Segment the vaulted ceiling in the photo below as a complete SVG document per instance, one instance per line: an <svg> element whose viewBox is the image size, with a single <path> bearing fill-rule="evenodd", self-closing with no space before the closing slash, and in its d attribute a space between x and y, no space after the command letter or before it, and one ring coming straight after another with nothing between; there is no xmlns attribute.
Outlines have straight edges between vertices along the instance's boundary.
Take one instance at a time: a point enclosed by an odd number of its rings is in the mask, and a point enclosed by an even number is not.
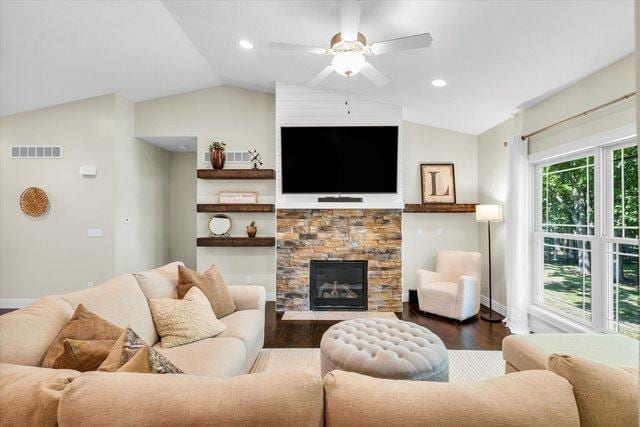
<svg viewBox="0 0 640 427"><path fill-rule="evenodd" d="M270 50L267 45L273 41L327 47L332 36L340 30L338 1L166 1L66 1L44 2L4 1L0 5L0 113L5 115L117 91L135 102L225 83L270 92L277 82L306 85L331 59L321 55ZM633 1L363 1L360 31L372 42L430 31L435 41L430 48L392 53L369 60L392 81L380 89L358 74L349 82L351 91L403 107L406 119L476 135L506 119L520 107L556 91L634 52ZM321 88L345 92L348 80L333 74ZM430 84L436 78L447 80L447 86L438 89ZM252 51L237 46L241 38L254 44Z"/></svg>

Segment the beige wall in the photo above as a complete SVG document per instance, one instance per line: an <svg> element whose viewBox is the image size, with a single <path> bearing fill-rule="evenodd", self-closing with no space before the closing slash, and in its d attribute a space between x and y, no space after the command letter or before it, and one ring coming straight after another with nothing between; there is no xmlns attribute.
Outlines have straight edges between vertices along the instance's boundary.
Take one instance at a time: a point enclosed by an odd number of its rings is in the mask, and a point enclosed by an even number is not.
<svg viewBox="0 0 640 427"><path fill-rule="evenodd" d="M477 140L475 136L432 127L410 122L403 122L403 171L404 199L405 203L421 203L420 163L432 163L437 162L454 163L456 183L457 203L475 203L477 199ZM414 214L403 214L403 284L405 290L416 289L416 270L421 269L435 269L435 253L440 250L478 250L477 225L474 214Z"/></svg>
<svg viewBox="0 0 640 427"><path fill-rule="evenodd" d="M171 216L170 241L170 260L182 260L187 267L196 269L196 250L195 241L197 236L196 227L197 180L195 172L197 155L194 151L186 153L171 153L171 194L170 198Z"/></svg>
<svg viewBox="0 0 640 427"><path fill-rule="evenodd" d="M135 104L119 95L115 95L115 122L116 132L114 158L116 169L116 202L114 216L116 233L115 248L115 270L116 274L146 270L166 263L169 259L171 207L170 202L170 152L135 138ZM125 224L125 218L131 221Z"/></svg>
<svg viewBox="0 0 640 427"><path fill-rule="evenodd" d="M115 236L114 215L115 193L114 146L114 94L0 118L0 199L1 203L0 226L0 299L32 299L51 293L61 293L85 288L89 281L97 283L114 275L115 271L114 248ZM51 206L49 214L43 220L30 220L21 211L18 204L20 193L29 186L39 186L47 192ZM11 145L60 145L64 147L64 157L60 159L10 159L9 154ZM85 178L79 175L78 167L91 164L97 168L97 177ZM103 228L103 238L87 238L87 228Z"/></svg>
<svg viewBox="0 0 640 427"><path fill-rule="evenodd" d="M196 136L198 149L197 167L208 167L199 161L213 139L219 139L225 141L229 150L257 149L263 156L264 168L275 168L275 102L274 95L227 86L220 86L202 90L136 103L136 136ZM245 284L249 275L253 284L264 286L269 293L275 292L275 248L197 248L197 270L203 271L213 264L219 265L227 281L231 284ZM216 202L218 190L245 190L258 191L260 202L275 203L275 186L273 180L257 181L219 181L197 180L197 198L200 203ZM268 214L231 213L233 236L246 236L246 227L254 218L258 227L258 235L275 236L275 215ZM196 230L197 236L209 236L208 223L212 214L197 214Z"/></svg>
<svg viewBox="0 0 640 427"><path fill-rule="evenodd" d="M506 195L506 148L502 145L508 137L528 133L560 120L624 95L635 90L635 78L636 72L634 55L630 55L562 91L485 132L478 136L478 194L480 203L504 203ZM634 122L636 115L636 101L632 99L597 113L572 121L530 139L529 152L533 153L595 134L627 125ZM492 225L492 240L494 299L502 304L506 303L504 276L504 223ZM487 248L486 225L478 225L479 246L485 257ZM487 272L484 271L483 283L487 283ZM482 292L486 296L486 285Z"/></svg>
<svg viewBox="0 0 640 427"><path fill-rule="evenodd" d="M138 271L164 264L169 260L170 211L170 153L134 138L135 112L134 104L120 95L112 94L0 118L0 195L2 206L0 217L0 298L6 306L22 306L26 301L48 294L59 294L88 287L88 282L99 283L119 273ZM18 201L20 193L29 186L39 186L47 192L51 205L50 213L41 220L35 221L27 218L19 209ZM63 159L10 159L9 154L11 145L63 145ZM79 166L96 166L96 177L82 177L78 172ZM87 228L102 228L102 238L87 238ZM125 217L132 219L125 225Z"/></svg>

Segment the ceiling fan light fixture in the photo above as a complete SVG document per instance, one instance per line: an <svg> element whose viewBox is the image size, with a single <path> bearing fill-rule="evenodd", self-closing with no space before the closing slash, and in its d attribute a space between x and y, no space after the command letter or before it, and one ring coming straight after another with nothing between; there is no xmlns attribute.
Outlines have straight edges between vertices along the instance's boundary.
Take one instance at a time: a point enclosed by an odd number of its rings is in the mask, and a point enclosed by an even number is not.
<svg viewBox="0 0 640 427"><path fill-rule="evenodd" d="M365 63L364 55L360 52L341 52L334 56L331 65L336 72L344 76L350 77L360 72Z"/></svg>
<svg viewBox="0 0 640 427"><path fill-rule="evenodd" d="M238 45L243 48L249 50L254 48L253 44L247 40L246 40L243 39L238 41Z"/></svg>

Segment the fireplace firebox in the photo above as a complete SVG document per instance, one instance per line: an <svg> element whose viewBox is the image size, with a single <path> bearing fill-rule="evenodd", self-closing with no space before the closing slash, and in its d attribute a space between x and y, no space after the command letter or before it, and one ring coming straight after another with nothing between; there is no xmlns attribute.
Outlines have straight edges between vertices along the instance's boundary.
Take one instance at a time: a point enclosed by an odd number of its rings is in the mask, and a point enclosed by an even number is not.
<svg viewBox="0 0 640 427"><path fill-rule="evenodd" d="M309 294L311 310L367 310L368 299L367 290L367 261L347 261L333 260L329 261L319 260L311 260L310 265L310 290Z"/></svg>

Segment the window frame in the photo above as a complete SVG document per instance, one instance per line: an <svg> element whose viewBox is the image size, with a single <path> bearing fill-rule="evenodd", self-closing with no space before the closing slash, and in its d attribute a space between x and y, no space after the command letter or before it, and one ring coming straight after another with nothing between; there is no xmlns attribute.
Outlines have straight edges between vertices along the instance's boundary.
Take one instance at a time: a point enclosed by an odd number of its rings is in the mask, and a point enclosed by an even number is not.
<svg viewBox="0 0 640 427"><path fill-rule="evenodd" d="M562 330L590 331L594 332L617 333L612 327L612 306L613 288L609 282L611 270L608 260L608 244L619 243L637 245L640 239L622 238L613 237L613 168L612 161L613 151L619 148L637 144L635 129L631 133L630 126L566 145L564 153L561 147L555 147L547 153L536 153L529 156L533 196L532 211L532 238L531 265L532 277L529 296L530 300L529 313ZM583 158L590 156L594 157L594 202L593 235L581 234L558 233L543 231L542 223L543 215L543 181L542 171L545 166ZM544 304L544 237L561 238L579 241L589 241L591 248L591 323ZM627 135L620 136L621 132Z"/></svg>

